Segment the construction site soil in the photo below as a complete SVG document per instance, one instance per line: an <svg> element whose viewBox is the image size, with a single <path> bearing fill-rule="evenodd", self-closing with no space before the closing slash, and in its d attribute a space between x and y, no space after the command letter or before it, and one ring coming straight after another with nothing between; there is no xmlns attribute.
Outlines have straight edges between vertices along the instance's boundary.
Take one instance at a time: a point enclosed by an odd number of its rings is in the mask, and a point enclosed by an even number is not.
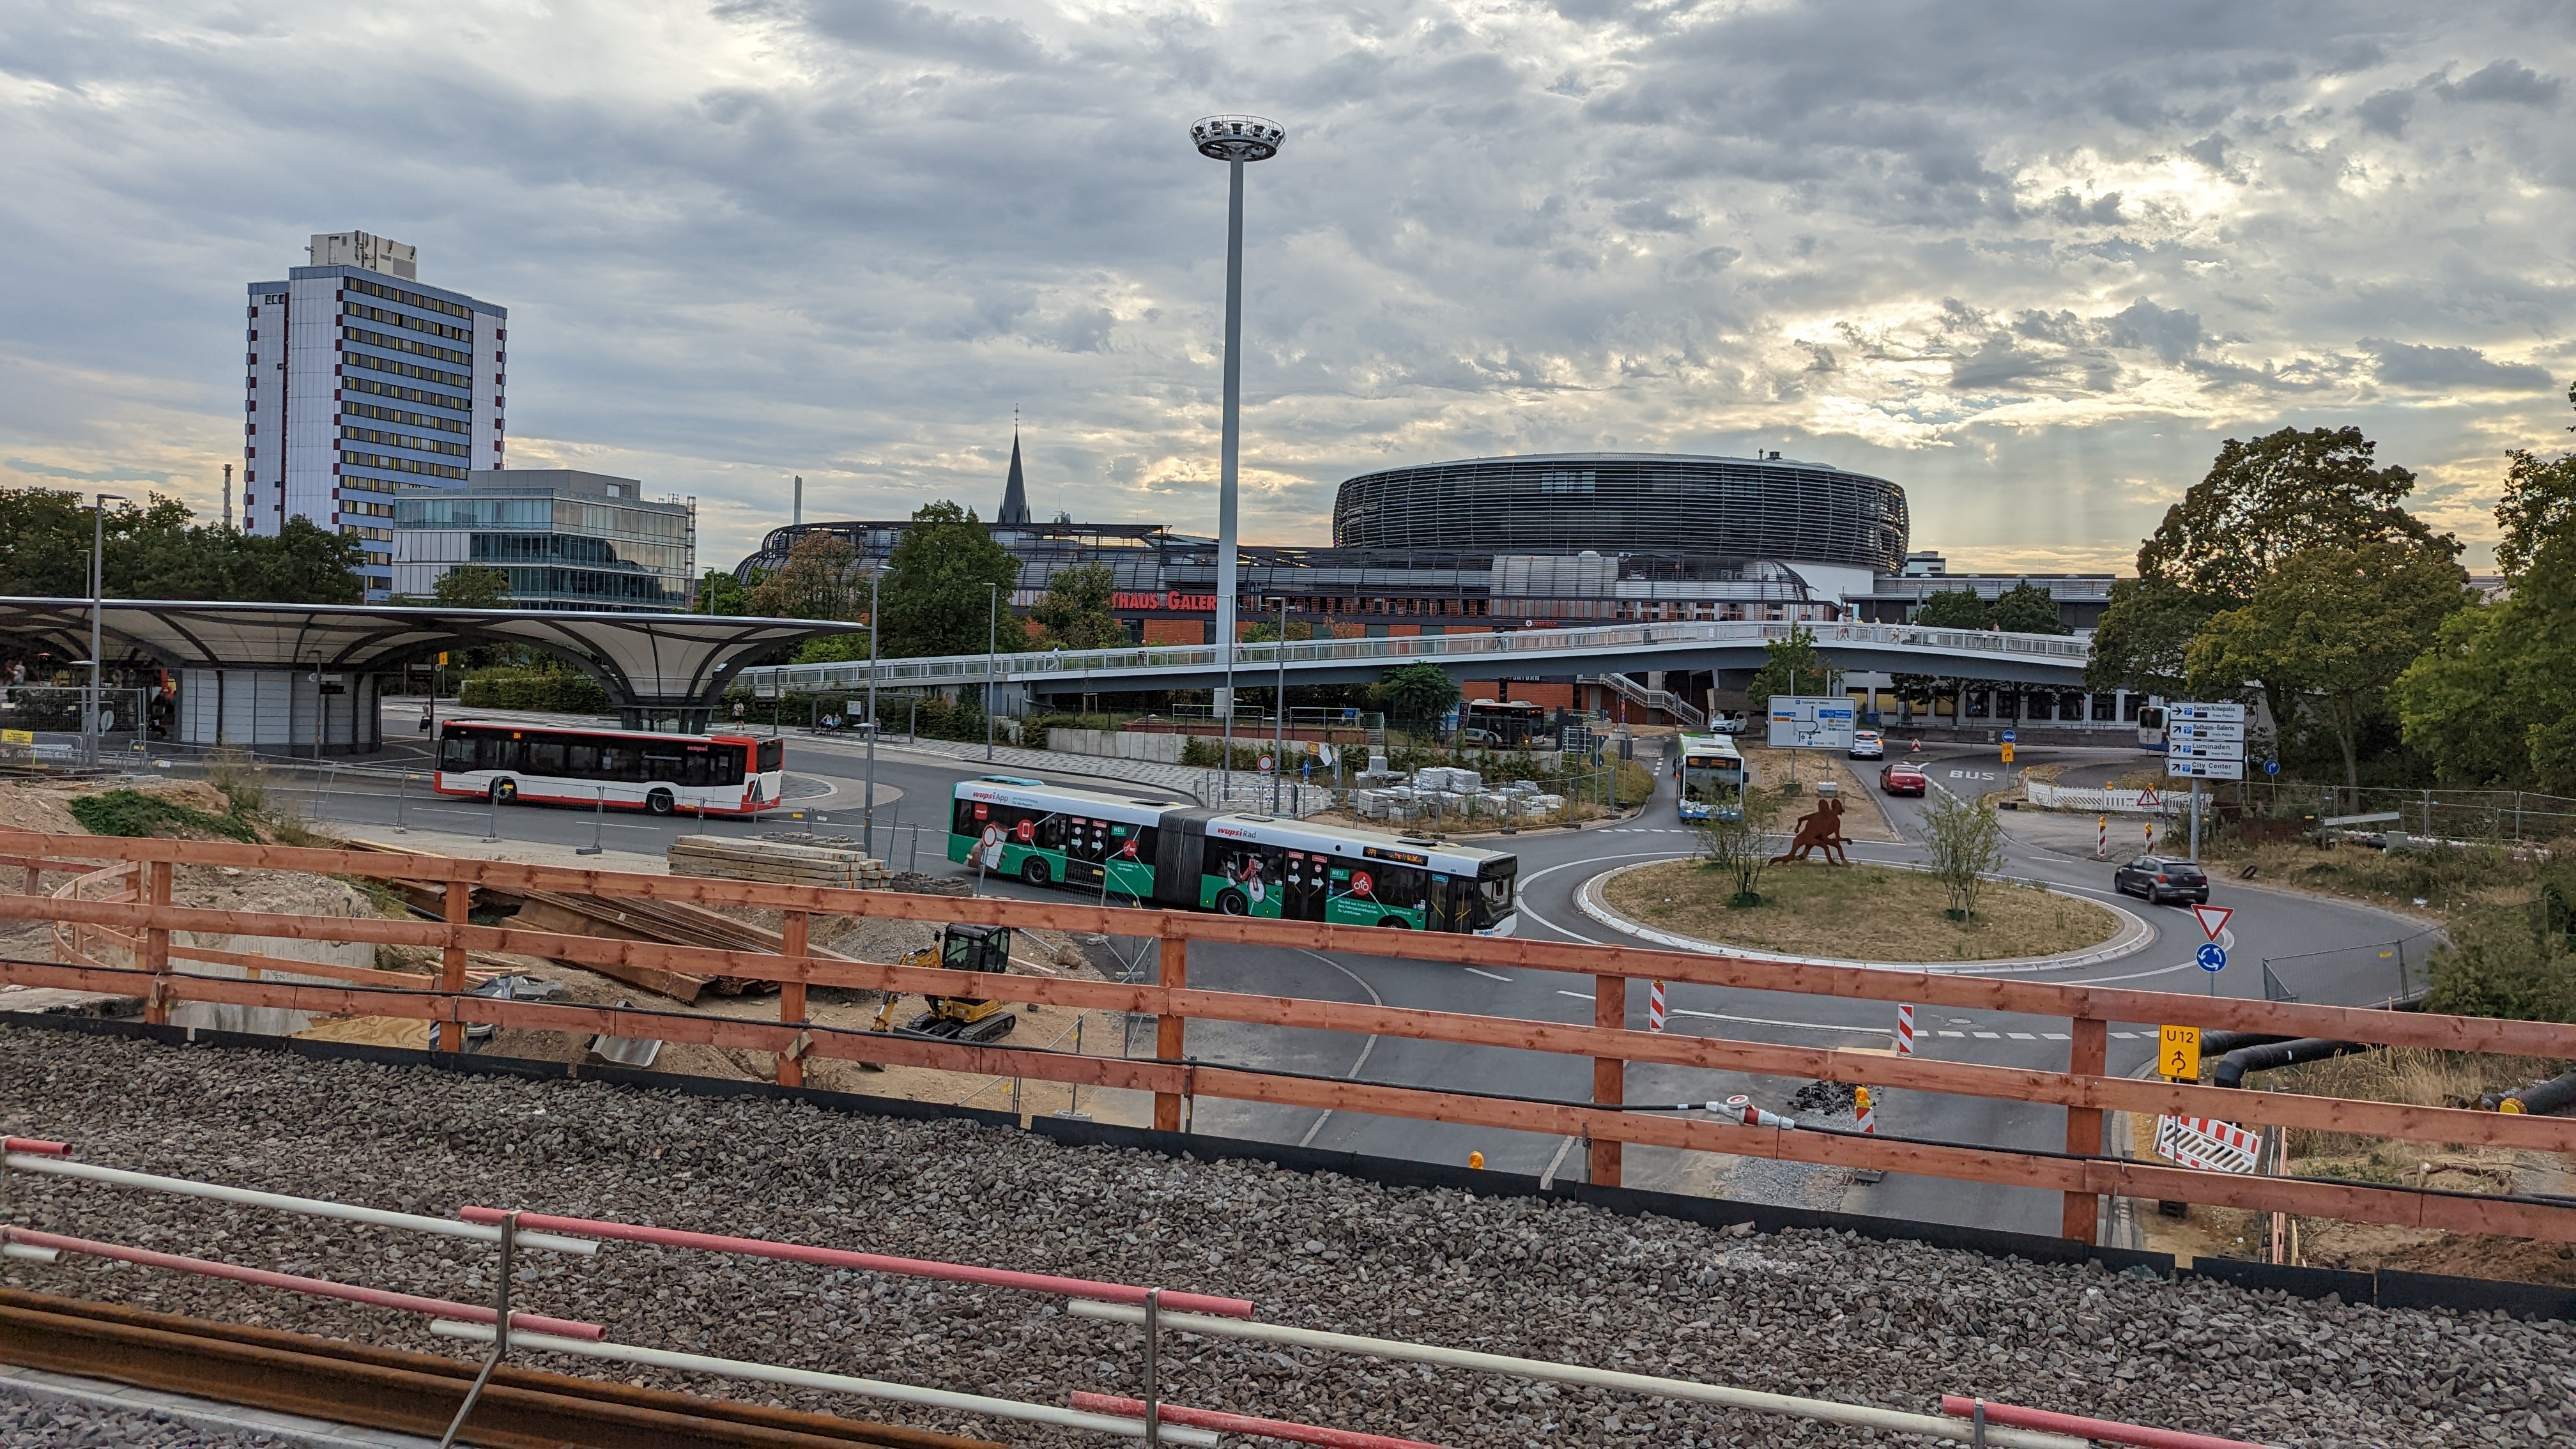
<svg viewBox="0 0 2576 1449"><path fill-rule="evenodd" d="M2487 1314L2385 1310L1805 1230L1762 1236L1525 1197L1486 1198L1253 1164L1064 1145L1004 1126L885 1119L766 1099L709 1099L595 1083L530 1081L17 1029L0 1038L0 1132L68 1139L91 1162L443 1215L469 1204L510 1206L1248 1296L1271 1320L1926 1411L1946 1392L2299 1446L2567 1444L2576 1432L2576 1325ZM1054 1299L619 1243L587 1260L530 1252L519 1274L529 1310L598 1321L618 1340L1062 1404L1073 1390L1138 1391L1140 1333L1067 1315ZM1164 1391L1178 1401L1466 1445L1832 1445L1889 1441L1866 1432L1441 1370L1185 1337L1168 1343ZM9 1217L28 1226L448 1298L487 1299L487 1251L418 1236L25 1174L9 1175ZM69 1256L54 1266L8 1262L9 1285L449 1353L468 1351L385 1311ZM1075 1435L646 1372L638 1381L1055 1446ZM565 1359L540 1367L599 1374L599 1365Z"/></svg>

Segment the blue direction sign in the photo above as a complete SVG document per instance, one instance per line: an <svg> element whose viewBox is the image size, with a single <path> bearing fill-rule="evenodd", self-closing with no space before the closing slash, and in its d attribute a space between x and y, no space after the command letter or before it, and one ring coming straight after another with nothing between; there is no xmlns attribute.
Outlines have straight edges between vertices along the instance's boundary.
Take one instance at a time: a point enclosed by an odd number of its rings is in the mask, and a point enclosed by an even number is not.
<svg viewBox="0 0 2576 1449"><path fill-rule="evenodd" d="M2204 971L2215 973L2223 970L2227 964L2227 954L2224 948L2214 942L2204 944L2197 949L2196 958L2197 963Z"/></svg>
<svg viewBox="0 0 2576 1449"><path fill-rule="evenodd" d="M2016 732L2010 728L2001 732L2001 743L2016 743Z"/></svg>
<svg viewBox="0 0 2576 1449"><path fill-rule="evenodd" d="M2281 767L2276 759L2267 759L2263 764L2264 773L2268 776L2277 776Z"/></svg>

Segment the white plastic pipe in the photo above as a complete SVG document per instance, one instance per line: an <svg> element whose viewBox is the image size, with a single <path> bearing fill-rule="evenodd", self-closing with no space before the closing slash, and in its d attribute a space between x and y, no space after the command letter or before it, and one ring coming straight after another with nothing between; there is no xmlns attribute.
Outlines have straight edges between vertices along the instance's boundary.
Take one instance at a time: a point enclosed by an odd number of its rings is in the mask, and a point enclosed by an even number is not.
<svg viewBox="0 0 2576 1449"><path fill-rule="evenodd" d="M724 1377L823 1390L968 1414L1055 1426L1141 1439L1147 1434L1144 1420L768 1364L607 1342L593 1342L524 1331L511 1332L510 1346ZM1161 1442L1213 1449L1221 1442L1214 1432L1166 1423L1160 1426ZM494 1337L491 1326L450 1320L432 1320L432 1333L487 1345ZM2070 1442L2047 1436L2051 1445Z"/></svg>
<svg viewBox="0 0 2576 1449"><path fill-rule="evenodd" d="M3 1160L8 1168L371 1225L498 1243L502 1230L497 1226L383 1210L129 1171L45 1156L10 1152ZM595 1254L601 1245L593 1240L526 1231L516 1234L517 1245L583 1255Z"/></svg>
<svg viewBox="0 0 2576 1449"><path fill-rule="evenodd" d="M1975 1427L1945 1417L1479 1352L1193 1314L1160 1314L1160 1326L1167 1331L1240 1338L1616 1390L1644 1396L1659 1396L1961 1442L1974 1442ZM2089 1441L2041 1431L2002 1428L1989 1424L1984 1428L1984 1442L2005 1449L2088 1449ZM1076 1300L1066 1304L1071 1316L1141 1325L1141 1308Z"/></svg>
<svg viewBox="0 0 2576 1449"><path fill-rule="evenodd" d="M48 1264L56 1262L59 1257L59 1249L12 1242L0 1243L0 1256Z"/></svg>

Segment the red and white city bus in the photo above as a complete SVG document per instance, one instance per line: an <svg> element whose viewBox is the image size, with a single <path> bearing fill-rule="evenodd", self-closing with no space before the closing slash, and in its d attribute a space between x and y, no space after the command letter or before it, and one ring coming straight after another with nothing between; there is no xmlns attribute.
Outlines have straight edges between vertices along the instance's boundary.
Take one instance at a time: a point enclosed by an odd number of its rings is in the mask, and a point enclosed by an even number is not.
<svg viewBox="0 0 2576 1449"><path fill-rule="evenodd" d="M744 735L684 735L468 720L441 722L434 788L438 793L489 798L643 810L660 816L676 813L745 814L777 808L783 786L783 742Z"/></svg>

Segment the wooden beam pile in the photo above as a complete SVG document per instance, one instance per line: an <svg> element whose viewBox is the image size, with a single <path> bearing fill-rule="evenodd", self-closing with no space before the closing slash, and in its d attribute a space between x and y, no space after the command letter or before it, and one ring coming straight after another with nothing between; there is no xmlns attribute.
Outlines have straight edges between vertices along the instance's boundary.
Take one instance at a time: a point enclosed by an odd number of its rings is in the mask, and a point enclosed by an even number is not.
<svg viewBox="0 0 2576 1449"><path fill-rule="evenodd" d="M677 837L667 849L667 869L672 876L710 877L842 889L884 889L891 875L884 862L867 855L857 842L840 837L723 837L703 834Z"/></svg>

